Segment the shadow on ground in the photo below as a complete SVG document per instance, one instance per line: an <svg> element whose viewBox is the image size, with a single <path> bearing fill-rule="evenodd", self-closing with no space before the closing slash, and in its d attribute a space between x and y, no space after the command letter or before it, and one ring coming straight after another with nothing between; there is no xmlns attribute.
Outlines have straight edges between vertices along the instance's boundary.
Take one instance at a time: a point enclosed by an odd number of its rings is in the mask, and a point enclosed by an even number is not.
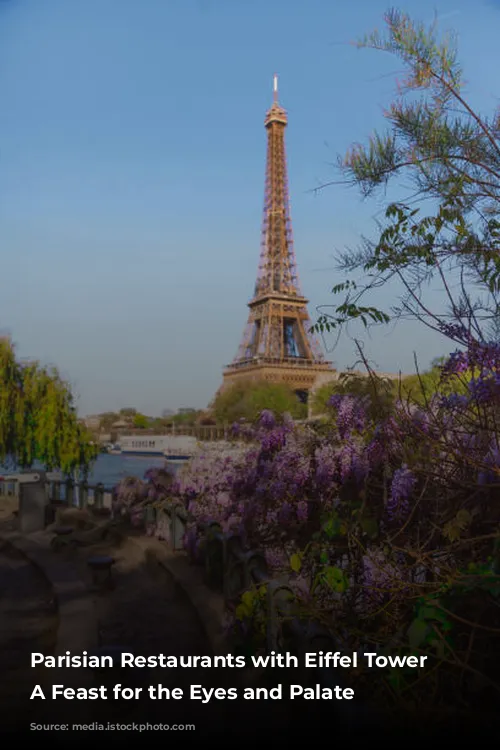
<svg viewBox="0 0 500 750"><path fill-rule="evenodd" d="M242 700L245 673L241 669L164 667L108 668L99 671L86 668L30 668L30 654L35 651L52 657L60 647L60 627L62 620L62 607L58 610L54 591L41 571L9 543L0 544L0 731L28 732L31 724L47 729L52 724L91 725L97 733L116 730L117 725L130 727L125 732L138 737L139 725L159 726L190 725L196 728L183 731L198 740L214 738L223 745L236 743L251 746L266 742L311 741L314 733L322 732L333 742L345 737L345 706L339 701ZM187 597L164 567L155 563L144 537L139 545L131 534L108 533L105 537L75 545L63 544L57 553L47 544L52 535L45 536L46 551L55 567L66 574L71 570L79 585L65 591L63 601L86 606L92 614L84 626L76 621L66 638L67 648L75 655L81 655L81 626L94 631L84 633L90 649L120 650L139 656L212 657L211 647L199 615ZM112 585L94 591L88 557L106 554L114 559ZM80 700L51 699L54 684L73 689L106 688L107 698ZM302 684L295 670L265 671L265 686L269 688L282 684L285 697L288 683ZM368 729L355 722L350 729L350 739L379 736L386 739L393 732L376 721ZM94 735L75 728L70 737L61 731L50 732L52 744L89 743ZM407 745L412 737L435 739L432 728L408 726L398 730ZM1 508L0 513L0 534L16 531L16 518ZM113 689L116 684L137 691L137 699L115 701ZM190 700L191 686L200 686L210 698ZM40 685L46 697L29 700L35 685ZM147 688L164 688L163 697L153 700ZM236 700L227 697L231 688L241 697ZM172 697L176 688L184 693L181 699ZM446 740L450 740L451 728L445 731ZM72 650L72 633L77 646Z"/></svg>
<svg viewBox="0 0 500 750"><path fill-rule="evenodd" d="M32 651L50 656L56 654L58 620L54 592L41 572L9 544L4 544L0 550L0 577L2 625L0 629L0 668L5 676L1 705L3 731L27 730L32 723L43 725L67 723L110 725L116 724L195 725L198 737L223 733L226 738L231 734L249 736L253 730L286 726L291 720L289 707L284 703L237 701L221 698L230 687L242 693L241 669L151 667L91 669L29 667ZM59 552L49 552L58 566L73 566L83 584L80 590L68 591L64 600L83 599L93 611L96 630L87 640L96 647L118 649L140 656L171 656L175 657L212 656L210 644L201 621L186 595L164 568L153 564L146 552L131 539L111 534L106 538L80 546L64 545ZM108 700L50 700L53 684L74 688L106 687ZM114 558L112 585L95 591L87 558L97 555L108 555ZM113 700L113 687L117 684L137 690L137 700ZM165 688L163 695L173 695L174 688L183 692L183 699L169 698L151 699L149 686ZM202 687L213 695L209 701L189 700L192 685ZM15 518L0 518L0 534L16 530ZM46 697L29 700L35 685L40 685ZM220 699L213 697L216 689ZM54 739L62 739L56 732Z"/></svg>

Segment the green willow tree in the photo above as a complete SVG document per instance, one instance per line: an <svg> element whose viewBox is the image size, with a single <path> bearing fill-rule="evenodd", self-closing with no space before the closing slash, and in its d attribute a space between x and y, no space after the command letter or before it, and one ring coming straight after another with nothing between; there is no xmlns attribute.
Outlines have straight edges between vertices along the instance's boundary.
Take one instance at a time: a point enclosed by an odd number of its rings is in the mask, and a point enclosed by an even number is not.
<svg viewBox="0 0 500 750"><path fill-rule="evenodd" d="M0 340L0 463L10 461L24 468L29 468L37 461L42 463L48 470L59 469L68 474L78 470L86 474L98 454L98 448L92 442L89 432L78 420L70 389L62 380L56 370L43 368L37 363L21 364L16 360L14 348L9 340Z"/></svg>
<svg viewBox="0 0 500 750"><path fill-rule="evenodd" d="M474 111L465 98L463 78L452 37L438 38L435 24L428 28L411 20L406 14L391 9L385 16L388 34L384 37L375 32L359 42L358 47L388 52L403 62L406 78L399 83L396 97L384 114L390 126L387 133L373 133L366 146L356 144L338 164L348 183L359 187L365 197L387 187L392 179L410 186L406 200L389 203L377 242L364 239L357 250L344 252L339 259L339 267L349 275L358 274L333 288L333 294L343 294L343 302L321 315L315 328L321 331L338 328L356 319L366 326L399 318L418 320L461 346L471 339L480 341L498 339L500 304L500 223L498 219L500 192L500 110L487 119ZM367 304L367 294L396 279L404 289L395 307L382 310ZM432 304L426 294L432 281L433 292L438 284L448 304L441 309Z"/></svg>

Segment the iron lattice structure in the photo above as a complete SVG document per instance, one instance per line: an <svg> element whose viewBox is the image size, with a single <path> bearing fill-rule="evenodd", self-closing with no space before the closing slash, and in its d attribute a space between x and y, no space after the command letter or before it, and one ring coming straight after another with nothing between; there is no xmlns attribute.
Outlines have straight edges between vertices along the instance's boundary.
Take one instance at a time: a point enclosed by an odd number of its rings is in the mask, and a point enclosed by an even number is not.
<svg viewBox="0 0 500 750"><path fill-rule="evenodd" d="M297 391L308 393L322 373L332 372L331 363L325 361L318 342L310 332L310 320L307 309L308 300L302 295L298 277L294 250L289 198L285 144L285 129L287 125L287 113L277 102L277 76L274 80L274 101L265 118L267 134L267 157L265 195L259 268L247 324L238 353L232 363L224 370L224 384L231 383L243 376L288 383Z"/></svg>

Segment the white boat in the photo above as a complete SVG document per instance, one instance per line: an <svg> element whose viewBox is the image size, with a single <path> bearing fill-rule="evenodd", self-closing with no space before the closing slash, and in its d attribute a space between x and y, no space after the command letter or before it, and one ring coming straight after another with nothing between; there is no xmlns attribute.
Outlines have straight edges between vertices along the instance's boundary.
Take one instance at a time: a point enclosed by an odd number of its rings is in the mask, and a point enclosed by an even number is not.
<svg viewBox="0 0 500 750"><path fill-rule="evenodd" d="M189 459L196 451L197 442L195 438L184 436L160 435L129 435L127 436L120 436L120 446L122 455L140 455L161 456L165 457L168 461L184 461Z"/></svg>

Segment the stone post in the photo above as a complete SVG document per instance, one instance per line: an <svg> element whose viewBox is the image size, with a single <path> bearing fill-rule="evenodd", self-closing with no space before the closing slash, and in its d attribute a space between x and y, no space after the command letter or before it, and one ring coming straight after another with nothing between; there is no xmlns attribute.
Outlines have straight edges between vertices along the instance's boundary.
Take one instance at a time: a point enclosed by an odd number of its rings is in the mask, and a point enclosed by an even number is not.
<svg viewBox="0 0 500 750"><path fill-rule="evenodd" d="M19 498L19 525L21 533L28 534L45 529L47 522L47 510L49 501L46 490L46 477L45 472L39 471L18 474Z"/></svg>

